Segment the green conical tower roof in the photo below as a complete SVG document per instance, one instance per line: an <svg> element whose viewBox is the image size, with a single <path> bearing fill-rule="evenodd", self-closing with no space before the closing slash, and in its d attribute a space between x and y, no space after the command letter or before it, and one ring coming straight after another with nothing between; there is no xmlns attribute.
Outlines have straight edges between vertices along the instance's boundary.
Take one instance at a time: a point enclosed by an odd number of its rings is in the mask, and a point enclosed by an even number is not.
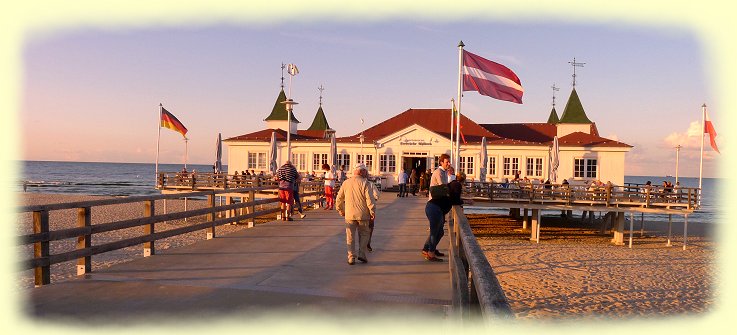
<svg viewBox="0 0 737 335"><path fill-rule="evenodd" d="M559 123L559 119L557 113L555 109L555 107L553 107L551 111L550 115L547 121L547 123L551 124L555 124Z"/></svg>
<svg viewBox="0 0 737 335"><path fill-rule="evenodd" d="M586 115L583 107L576 91L574 87L564 110L564 111L558 123L576 123L583 124L588 123L588 124L592 123Z"/></svg>
<svg viewBox="0 0 737 335"><path fill-rule="evenodd" d="M321 105L320 106L311 125L307 130L325 130L330 129L330 127L327 120L323 110Z"/></svg>
<svg viewBox="0 0 737 335"><path fill-rule="evenodd" d="M287 100L286 95L282 87L278 96L274 106L271 113L264 121L281 120L287 120L288 113L286 109L286 105L283 102ZM293 112L290 119L294 122L300 123L295 117Z"/></svg>

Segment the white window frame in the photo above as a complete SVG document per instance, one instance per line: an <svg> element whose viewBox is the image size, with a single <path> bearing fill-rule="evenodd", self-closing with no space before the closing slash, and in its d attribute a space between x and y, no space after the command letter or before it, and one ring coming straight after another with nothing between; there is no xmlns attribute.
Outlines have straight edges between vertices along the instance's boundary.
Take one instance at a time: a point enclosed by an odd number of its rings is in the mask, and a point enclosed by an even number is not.
<svg viewBox="0 0 737 335"><path fill-rule="evenodd" d="M574 173L574 178L589 179L598 179L598 158L574 158L574 165L573 169Z"/></svg>
<svg viewBox="0 0 737 335"><path fill-rule="evenodd" d="M340 169L340 166L345 166L345 168L349 170L351 169L350 162L350 154L346 153L338 153L337 156L336 160L337 164L336 169Z"/></svg>
<svg viewBox="0 0 737 335"><path fill-rule="evenodd" d="M543 157L526 157L526 176L531 177L543 177Z"/></svg>
<svg viewBox="0 0 737 335"><path fill-rule="evenodd" d="M460 156L459 159L458 166L459 164L457 172L458 171L463 172L467 175L474 175L474 157L472 156Z"/></svg>
<svg viewBox="0 0 737 335"><path fill-rule="evenodd" d="M496 176L496 156L487 156L488 160L488 164L487 175L490 176Z"/></svg>
<svg viewBox="0 0 737 335"><path fill-rule="evenodd" d="M307 162L306 159L306 154L304 153L292 153L292 160L291 160L293 164L298 171L306 171Z"/></svg>
<svg viewBox="0 0 737 335"><path fill-rule="evenodd" d="M371 172L372 171L373 163L373 154L366 154L360 155L362 154L356 154L356 161L357 163L361 162L367 167L367 171Z"/></svg>
<svg viewBox="0 0 737 335"><path fill-rule="evenodd" d="M379 157L379 172L382 173L396 173L396 156L392 154L380 154Z"/></svg>
<svg viewBox="0 0 737 335"><path fill-rule="evenodd" d="M324 164L328 164L328 158L329 154L327 153L313 153L313 171L322 171L322 165Z"/></svg>
<svg viewBox="0 0 737 335"><path fill-rule="evenodd" d="M247 169L252 170L266 170L267 152L248 152L247 161Z"/></svg>
<svg viewBox="0 0 737 335"><path fill-rule="evenodd" d="M510 176L514 177L516 171L519 171L519 163L520 157L512 156L504 156L503 159L503 176Z"/></svg>

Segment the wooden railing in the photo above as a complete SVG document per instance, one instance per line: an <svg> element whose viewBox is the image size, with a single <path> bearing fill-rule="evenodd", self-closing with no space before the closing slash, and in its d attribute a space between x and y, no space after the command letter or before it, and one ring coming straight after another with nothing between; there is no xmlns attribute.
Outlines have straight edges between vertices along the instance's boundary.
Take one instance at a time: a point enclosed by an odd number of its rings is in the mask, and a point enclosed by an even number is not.
<svg viewBox="0 0 737 335"><path fill-rule="evenodd" d="M156 189L177 189L188 190L211 189L228 189L248 187L274 186L278 183L269 176L249 175L230 175L222 173L188 172L184 173L180 172L158 172Z"/></svg>
<svg viewBox="0 0 737 335"><path fill-rule="evenodd" d="M450 264L452 293L453 293L452 302L454 310L464 322L474 321L480 318L483 323L487 325L499 320L512 318L513 314L508 302L491 266L472 231L461 206L453 206L451 214L449 260Z"/></svg>
<svg viewBox="0 0 737 335"><path fill-rule="evenodd" d="M276 185L241 188L225 190L214 190L165 195L141 196L55 204L28 206L18 208L17 213L32 213L33 233L20 236L18 244L21 246L33 244L33 258L22 261L19 265L20 270L34 269L35 286L50 284L51 265L77 259L77 275L91 272L91 256L132 246L143 244L143 256L155 255L155 241L174 236L205 229L207 239L215 238L215 227L226 224L247 220L279 211L279 207L256 211L256 206L277 203L278 198L271 198L256 200L255 193L267 190L276 190ZM91 214L95 207L110 205L128 204L130 203L142 203L142 214L139 218L96 224L92 224ZM207 196L207 207L166 214L155 214L155 200L178 199L184 197L202 197ZM93 245L92 238L95 234L142 226L142 235L99 245ZM50 211L77 209L77 227L50 231ZM323 201L324 190L321 182L303 182L300 193L304 205ZM156 231L155 225L164 221L189 218L206 215L206 222L196 222L180 227L163 231ZM77 239L76 250L50 254L50 242L73 238ZM216 206L215 196L225 194L239 193L248 196L249 201L238 203ZM225 214L223 218L217 218L217 213ZM315 197L311 200L305 201L307 197Z"/></svg>
<svg viewBox="0 0 737 335"><path fill-rule="evenodd" d="M699 208L699 188L684 188L668 189L658 186L633 185L617 186L605 186L593 188L580 185L542 184L522 183L466 182L464 187L466 197L477 199L487 199L493 202L553 203L557 203L569 205L599 205L609 207L629 207L664 208L694 210Z"/></svg>

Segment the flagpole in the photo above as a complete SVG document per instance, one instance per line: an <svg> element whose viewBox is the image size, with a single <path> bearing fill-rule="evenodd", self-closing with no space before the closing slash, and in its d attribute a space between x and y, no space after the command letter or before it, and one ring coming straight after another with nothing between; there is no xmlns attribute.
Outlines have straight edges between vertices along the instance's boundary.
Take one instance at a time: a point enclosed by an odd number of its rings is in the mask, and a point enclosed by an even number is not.
<svg viewBox="0 0 737 335"><path fill-rule="evenodd" d="M457 108L456 129L456 134L455 136L456 144L455 148L456 152L453 164L456 169L458 168L458 163L460 152L459 144L460 130L461 108L461 102L463 86L463 48L465 46L461 40L458 45L459 51L459 64L458 87L458 104Z"/></svg>
<svg viewBox="0 0 737 335"><path fill-rule="evenodd" d="M454 135L453 137L454 131L454 125L455 105L455 99L451 98L451 105L452 103L451 110L450 133L450 151L451 161L453 161L454 153Z"/></svg>
<svg viewBox="0 0 737 335"><path fill-rule="evenodd" d="M157 148L155 166L155 180L156 180L155 184L158 188L158 168L159 156L160 142L160 138L161 122L163 105L160 102L159 110L158 127L157 144Z"/></svg>
<svg viewBox="0 0 737 335"><path fill-rule="evenodd" d="M188 138L184 137L185 144L185 148L184 165L185 170L187 166L188 150Z"/></svg>
<svg viewBox="0 0 737 335"><path fill-rule="evenodd" d="M700 142L701 140L700 150L701 154L700 154L699 177L699 181L698 185L699 193L698 202L699 208L701 203L702 185L703 166L704 144L705 124L706 104L702 104L702 124L700 134Z"/></svg>

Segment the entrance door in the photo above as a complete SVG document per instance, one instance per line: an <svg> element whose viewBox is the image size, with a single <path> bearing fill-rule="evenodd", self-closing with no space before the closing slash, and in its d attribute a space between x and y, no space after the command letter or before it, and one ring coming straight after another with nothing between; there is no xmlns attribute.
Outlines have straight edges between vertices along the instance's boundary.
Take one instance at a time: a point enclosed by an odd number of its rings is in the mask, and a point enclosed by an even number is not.
<svg viewBox="0 0 737 335"><path fill-rule="evenodd" d="M427 157L404 157L402 166L407 173L411 174L412 169L415 169L418 174L423 171L427 170Z"/></svg>

